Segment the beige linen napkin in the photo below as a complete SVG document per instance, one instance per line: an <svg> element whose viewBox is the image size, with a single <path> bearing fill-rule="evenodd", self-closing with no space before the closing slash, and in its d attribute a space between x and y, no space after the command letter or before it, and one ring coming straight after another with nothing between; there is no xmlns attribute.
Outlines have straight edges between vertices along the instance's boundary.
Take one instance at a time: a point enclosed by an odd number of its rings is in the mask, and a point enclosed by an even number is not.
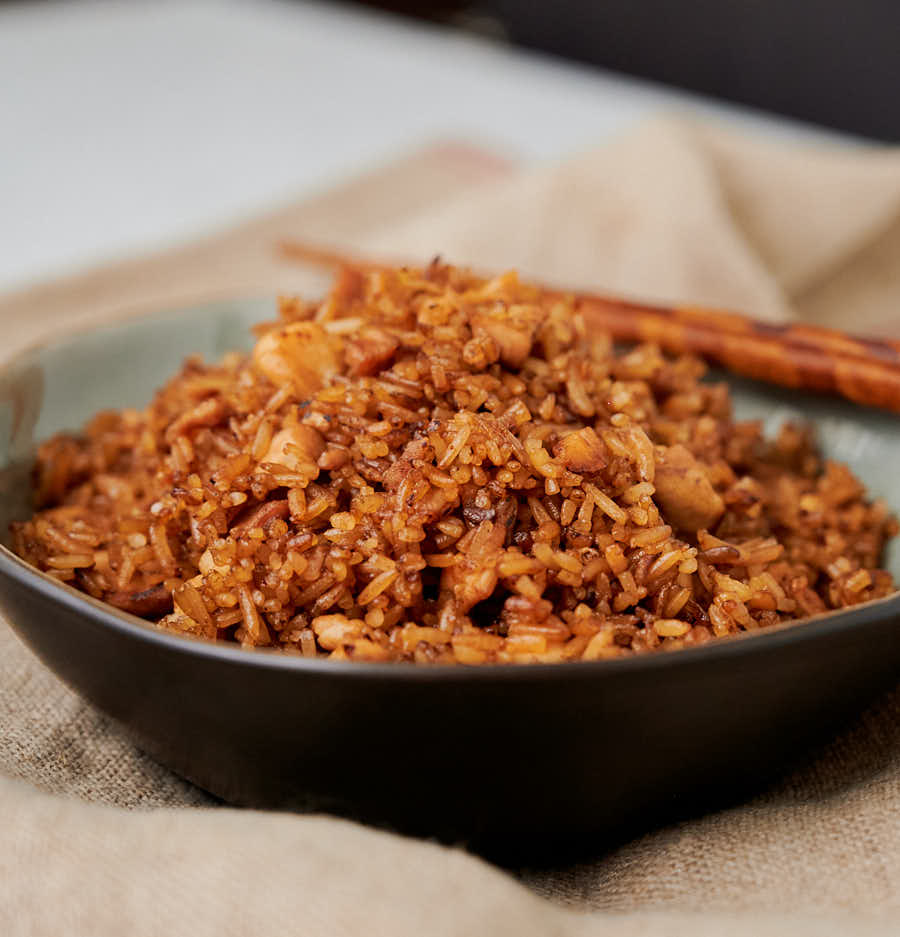
<svg viewBox="0 0 900 937"><path fill-rule="evenodd" d="M111 723L63 686L0 624L0 934L53 934L336 935L479 934L770 935L892 934L900 928L900 693L883 700L839 738L747 805L658 831L572 867L518 872L520 881L463 852L406 839L332 818L228 810L138 752ZM179 302L316 286L317 277L278 258L271 245L286 236L389 257L425 260L435 253L483 267L514 266L540 279L657 300L716 304L777 321L798 318L888 334L900 334L900 153L859 148L803 149L666 118L560 165L521 170L473 148L443 145L399 161L333 192L280 210L206 241L21 291L0 300L0 315L9 351L53 329Z"/></svg>

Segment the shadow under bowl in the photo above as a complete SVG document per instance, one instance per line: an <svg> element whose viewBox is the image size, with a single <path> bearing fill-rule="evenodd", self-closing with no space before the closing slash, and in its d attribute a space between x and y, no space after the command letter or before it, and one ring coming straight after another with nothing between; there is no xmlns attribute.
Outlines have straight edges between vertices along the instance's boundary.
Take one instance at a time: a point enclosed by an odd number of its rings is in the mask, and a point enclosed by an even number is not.
<svg viewBox="0 0 900 937"><path fill-rule="evenodd" d="M62 585L0 547L0 608L20 636L61 679L119 723L143 751L225 801L254 806L327 810L408 832L467 843L490 854L532 860L573 843L599 850L615 836L740 796L774 774L900 676L900 596L688 650L609 661L526 666L434 667L309 659L177 637ZM190 352L212 359L249 343L248 325L270 316L271 301L222 302L92 329L22 353L0 369L0 529L28 514L28 470L36 441L64 428L76 428L98 409L144 404ZM900 508L898 417L830 399L730 378L738 416L764 419L770 431L786 418L813 420L826 455L847 463L875 495ZM894 543L886 562L900 581L900 551Z"/></svg>

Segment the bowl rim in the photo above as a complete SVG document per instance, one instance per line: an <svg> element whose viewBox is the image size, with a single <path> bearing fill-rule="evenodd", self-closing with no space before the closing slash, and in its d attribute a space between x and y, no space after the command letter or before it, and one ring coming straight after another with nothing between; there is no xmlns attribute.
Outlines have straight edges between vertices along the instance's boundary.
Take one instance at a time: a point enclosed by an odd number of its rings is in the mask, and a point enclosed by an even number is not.
<svg viewBox="0 0 900 937"><path fill-rule="evenodd" d="M0 584L7 578L46 599L123 636L156 645L164 649L225 663L361 680L390 678L405 682L458 682L472 680L533 681L542 682L548 679L595 679L607 674L696 666L756 651L769 652L785 645L819 640L866 625L873 625L900 617L900 592L841 610L713 639L703 645L600 660L533 663L492 663L467 666L454 663L418 664L408 662L334 661L326 657L307 658L275 648L251 647L179 634L162 629L151 622L111 606L31 566L4 545L0 543Z"/></svg>
<svg viewBox="0 0 900 937"><path fill-rule="evenodd" d="M825 638L866 624L873 625L900 616L900 589L882 598L803 619L784 622L769 627L716 638L702 645L599 660L534 663L498 663L463 665L454 663L420 664L396 661L333 661L326 657L307 658L275 648L253 647L177 634L97 599L33 567L0 541L0 584L7 578L50 601L127 637L197 657L234 664L362 680L390 678L403 682L528 681L542 682L549 679L595 679L605 674L654 671L660 668L701 666L706 662L748 653L773 651L782 646ZM33 355L96 331L127 328L131 324L168 316L177 317L189 309L258 302L272 297L257 295L219 296L171 307L119 312L94 321L69 323L51 334L43 334L0 357L0 380Z"/></svg>

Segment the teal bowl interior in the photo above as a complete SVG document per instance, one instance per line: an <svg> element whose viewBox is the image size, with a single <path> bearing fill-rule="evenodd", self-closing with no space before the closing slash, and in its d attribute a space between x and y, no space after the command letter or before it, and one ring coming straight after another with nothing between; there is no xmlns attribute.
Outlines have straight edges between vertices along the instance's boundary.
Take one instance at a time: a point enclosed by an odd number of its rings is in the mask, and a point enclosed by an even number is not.
<svg viewBox="0 0 900 937"><path fill-rule="evenodd" d="M23 353L0 370L0 538L5 539L9 522L28 515L27 471L36 442L62 430L79 428L93 413L103 409L146 405L157 388L177 371L187 354L198 354L213 361L229 350L252 348L251 325L274 317L273 298L221 301L123 321L52 339ZM855 405L833 397L803 393L762 383L713 373L710 378L729 380L737 417L762 420L769 434L787 419L812 423L825 456L847 464L866 486L872 498L884 498L895 512L900 512L900 416ZM885 560L896 581L900 582L900 545L895 538Z"/></svg>
<svg viewBox="0 0 900 937"><path fill-rule="evenodd" d="M127 319L50 339L22 353L0 368L0 542L7 543L9 522L29 516L28 475L36 444L61 430L77 430L98 410L145 406L158 388L178 371L186 356L197 353L210 362L233 350L249 350L253 344L252 325L275 317L275 299L257 299L220 301L173 311Z"/></svg>

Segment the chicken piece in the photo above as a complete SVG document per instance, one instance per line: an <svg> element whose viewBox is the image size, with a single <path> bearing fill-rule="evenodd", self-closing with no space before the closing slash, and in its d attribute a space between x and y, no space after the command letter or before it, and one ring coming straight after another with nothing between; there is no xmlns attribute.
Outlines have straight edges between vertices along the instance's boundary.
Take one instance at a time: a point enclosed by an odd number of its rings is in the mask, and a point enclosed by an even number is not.
<svg viewBox="0 0 900 937"><path fill-rule="evenodd" d="M511 368L521 368L530 354L538 321L540 317L539 311L529 306L511 306L505 309L472 317L472 328L474 334L484 333L496 343L502 363Z"/></svg>
<svg viewBox="0 0 900 937"><path fill-rule="evenodd" d="M584 474L601 471L608 463L606 446L591 427L586 427L568 435L558 442L553 450L557 460L573 472Z"/></svg>
<svg viewBox="0 0 900 937"><path fill-rule="evenodd" d="M384 369L392 360L399 346L399 339L380 328L372 326L367 326L360 329L359 334L349 340L345 348L345 361L351 376L371 376Z"/></svg>
<svg viewBox="0 0 900 937"><path fill-rule="evenodd" d="M292 382L301 398L309 397L324 386L327 382L340 369L340 353L341 341L338 337L330 335L317 323L301 321L278 327L262 335L254 348L252 356L254 364L272 383L279 386Z"/></svg>
<svg viewBox="0 0 900 937"><path fill-rule="evenodd" d="M483 565L466 560L457 565L445 568L441 580L441 591L448 591L453 594L458 612L467 613L474 605L490 596L493 592L498 580L496 564ZM491 521L485 521L485 525L492 525Z"/></svg>
<svg viewBox="0 0 900 937"><path fill-rule="evenodd" d="M515 522L517 507L514 499L509 499L496 508L494 521L484 520L479 524L469 545L464 559L456 565L445 568L441 578L441 591L452 593L458 613L466 613L475 605L491 596L498 582L498 565L508 534Z"/></svg>
<svg viewBox="0 0 900 937"><path fill-rule="evenodd" d="M294 471L299 471L302 465L315 465L325 448L324 439L314 427L302 424L298 424L282 429L274 435L262 461L282 465Z"/></svg>
<svg viewBox="0 0 900 937"><path fill-rule="evenodd" d="M693 532L710 528L721 518L725 508L724 500L714 489L702 467L688 449L681 444L669 447L661 446L656 448L655 496L665 520L677 529Z"/></svg>

